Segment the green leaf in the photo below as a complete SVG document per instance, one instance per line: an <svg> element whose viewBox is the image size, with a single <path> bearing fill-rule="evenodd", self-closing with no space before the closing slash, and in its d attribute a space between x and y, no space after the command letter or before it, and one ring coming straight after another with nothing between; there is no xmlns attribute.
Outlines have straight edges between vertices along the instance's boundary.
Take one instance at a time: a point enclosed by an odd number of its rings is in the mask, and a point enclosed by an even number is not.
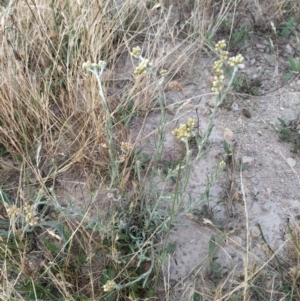
<svg viewBox="0 0 300 301"><path fill-rule="evenodd" d="M17 153L16 158L19 162L23 162L23 158L19 153L18 155Z"/></svg>
<svg viewBox="0 0 300 301"><path fill-rule="evenodd" d="M155 290L153 289L151 289L146 292L146 297L149 298L153 298L155 295Z"/></svg>
<svg viewBox="0 0 300 301"><path fill-rule="evenodd" d="M293 58L292 58L289 54L288 59L290 65L290 69L293 71L296 71L296 64Z"/></svg>
<svg viewBox="0 0 300 301"><path fill-rule="evenodd" d="M238 296L234 294L232 296L231 294L230 301L238 301Z"/></svg>
<svg viewBox="0 0 300 301"><path fill-rule="evenodd" d="M293 77L293 73L291 72L290 72L286 74L283 80L284 85L285 84Z"/></svg>
<svg viewBox="0 0 300 301"><path fill-rule="evenodd" d="M209 256L212 257L217 247L216 242L215 244L215 239L214 235L212 235L209 242Z"/></svg>
<svg viewBox="0 0 300 301"><path fill-rule="evenodd" d="M202 299L199 293L195 292L193 295L192 300L195 301L201 301Z"/></svg>
<svg viewBox="0 0 300 301"><path fill-rule="evenodd" d="M175 243L173 244L168 244L166 248L166 253L168 254L173 253L176 249L176 244Z"/></svg>
<svg viewBox="0 0 300 301"><path fill-rule="evenodd" d="M0 200L3 204L4 206L5 204L5 203L9 205L12 205L12 203L5 192L0 188Z"/></svg>
<svg viewBox="0 0 300 301"><path fill-rule="evenodd" d="M39 223L40 226L50 227L56 229L59 234L62 238L63 239L63 243L66 244L68 241L70 237L70 234L65 226L62 225L57 222L53 221L49 221L45 222Z"/></svg>
<svg viewBox="0 0 300 301"><path fill-rule="evenodd" d="M51 253L53 255L55 255L58 251L59 253L59 247L55 244L51 242L46 239L43 240L43 241L47 248Z"/></svg>
<svg viewBox="0 0 300 301"><path fill-rule="evenodd" d="M6 157L10 154L8 150L7 149L4 144L0 143L0 156L2 157ZM1 127L1 123L0 125Z"/></svg>
<svg viewBox="0 0 300 301"><path fill-rule="evenodd" d="M231 154L229 146L226 140L224 140L223 143L223 148L226 154L229 155Z"/></svg>

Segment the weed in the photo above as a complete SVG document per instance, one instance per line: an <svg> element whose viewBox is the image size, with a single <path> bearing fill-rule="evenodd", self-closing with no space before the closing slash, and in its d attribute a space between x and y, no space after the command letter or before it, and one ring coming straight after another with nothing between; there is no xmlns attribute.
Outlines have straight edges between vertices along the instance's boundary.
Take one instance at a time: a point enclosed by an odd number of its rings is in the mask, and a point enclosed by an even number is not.
<svg viewBox="0 0 300 301"><path fill-rule="evenodd" d="M286 75L283 80L284 84L285 84L294 77L294 78L299 75L300 71L300 61L299 57L297 60L294 59L290 56L288 56L288 58L290 69L288 73Z"/></svg>
<svg viewBox="0 0 300 301"><path fill-rule="evenodd" d="M231 39L229 44L230 46L230 50L232 50L237 51L244 43L244 42L248 40L250 36L249 32L250 32L249 28L247 26L243 26L239 28L235 28L232 30Z"/></svg>
<svg viewBox="0 0 300 301"><path fill-rule="evenodd" d="M217 261L218 259L219 258L215 256L216 249L217 251L218 246L215 240L217 239L213 236L211 236L209 243L209 252L208 252L210 260L210 264L208 272L209 277L216 283L218 283L220 279L222 279L226 273L226 267L224 267Z"/></svg>
<svg viewBox="0 0 300 301"><path fill-rule="evenodd" d="M276 31L278 35L278 37L288 38L291 34L293 34L296 29L296 23L294 18L293 17L289 17L289 18L286 22L282 23L277 26Z"/></svg>
<svg viewBox="0 0 300 301"><path fill-rule="evenodd" d="M239 93L247 94L251 95L256 96L260 95L259 89L261 85L261 78L252 79L246 74L239 74L241 75L237 76L235 81L234 81L232 86L235 91ZM229 74L231 71L232 70L229 70Z"/></svg>
<svg viewBox="0 0 300 301"><path fill-rule="evenodd" d="M277 131L279 136L279 140L291 143L291 151L295 153L299 153L300 141L299 125L299 121L297 120L292 121L287 125L285 121L283 119L279 118L280 125L280 129Z"/></svg>
<svg viewBox="0 0 300 301"><path fill-rule="evenodd" d="M126 100L124 105L119 107L117 111L117 115L116 120L117 122L121 121L124 125L126 129L129 129L131 124L132 119L137 115L136 110L134 106L134 103L132 99L128 100Z"/></svg>

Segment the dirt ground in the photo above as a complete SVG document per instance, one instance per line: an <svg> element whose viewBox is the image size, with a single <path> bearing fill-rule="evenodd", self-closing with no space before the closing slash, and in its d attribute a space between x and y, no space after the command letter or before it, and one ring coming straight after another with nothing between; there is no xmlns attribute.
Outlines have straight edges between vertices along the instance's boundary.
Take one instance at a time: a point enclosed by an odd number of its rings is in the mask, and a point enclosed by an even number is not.
<svg viewBox="0 0 300 301"><path fill-rule="evenodd" d="M288 246L290 242L287 227L288 223L295 225L299 210L300 163L298 155L292 152L289 144L280 141L275 129L280 129L279 117L289 122L298 119L300 112L300 79L296 78L283 86L283 79L288 71L287 58L288 50L295 59L299 56L295 48L296 40L288 39L280 41L275 50L270 50L267 41L256 40L239 45L240 52L245 58L245 68L240 71L240 77L245 76L247 84L255 86L258 97L243 92L230 94L218 112L210 140L211 144L206 154L192 169L187 191L196 199L203 192L207 181L207 176L214 172L218 163L222 159L224 138L230 143L236 145L235 168L226 170L216 186L211 189L210 196L211 201L201 209L199 214L185 216L171 233L170 242L176 245L176 250L169 257L164 276L176 300L189 300L197 286L196 276L209 271L211 262L209 247L212 236L217 247L214 251L213 261L219 263L219 275L229 275L236 282L247 277L254 277L255 272L261 269L272 255L261 235L261 230L271 249L289 262ZM178 143L170 133L178 124L183 123L190 117L199 119L199 130L203 131L207 128L208 120L213 104L213 97L206 79L212 75L210 71L214 57L202 57L200 65L196 68L199 72L183 70L184 76L172 82L174 89L166 89L166 99L169 123L166 129L165 157L177 158L179 153ZM158 114L150 114L147 120L144 135L148 135L157 123ZM274 283L274 276L266 278L263 284L269 290ZM185 102L176 110L172 105L183 100ZM229 285L225 280L222 288L225 293ZM242 163L243 170L239 169ZM219 222L223 227L218 227Z"/></svg>
<svg viewBox="0 0 300 301"><path fill-rule="evenodd" d="M209 270L209 243L212 237L216 237L217 248L213 258L229 273L234 272L233 280L245 276L245 262L247 258L247 269L252 272L261 268L270 257L270 253L260 234L259 226L268 243L275 252L287 259L289 239L287 227L288 222L295 225L299 210L300 163L298 155L291 152L289 144L280 141L274 128L280 129L279 117L289 122L298 119L300 99L300 80L296 78L293 82L282 87L282 79L286 71L284 64L287 58L282 58L282 64L278 69L276 54L269 54L266 47L258 49L255 43L247 51L242 53L245 57L245 69L241 71L250 79L260 78L259 94L266 94L262 96L239 94L229 95L227 100L231 105L230 109L224 107L219 110L211 138L211 146L205 157L194 166L190 178L188 191L196 197L204 190L207 176L216 169L216 164L221 158L223 140L230 134L231 142L236 145L236 164L244 164L245 168L242 172L238 168L223 175L217 185L212 188L210 196L212 201L208 206L212 217L204 223L199 216L188 216L182 221L182 225L172 232L170 239L177 247L170 259L168 270L170 286L177 290L177 298L184 299L195 289L190 283L196 274ZM194 108L185 112L184 120L190 117L196 118L196 106L201 120L201 128L205 129L211 105L207 89L192 88L179 81L183 88L181 96L185 95L198 101ZM205 87L203 78L196 76L194 80L194 87ZM220 220L225 228L219 229L216 224ZM170 102L175 97L171 92L167 98ZM216 205L216 202L226 198L226 202ZM272 281L268 281L265 288L270 288ZM229 286L225 285L222 289L226 290ZM267 59L270 63L266 64Z"/></svg>
<svg viewBox="0 0 300 301"><path fill-rule="evenodd" d="M214 172L218 163L224 158L223 143L224 139L236 146L235 168L228 166L227 171L223 172L217 184L213 186L210 192L210 202L198 208L198 213L185 216L171 233L169 242L176 245L175 251L169 255L169 261L164 270L164 278L170 289L171 296L177 300L188 300L199 284L196 276L211 270L211 260L220 264L216 275L211 271L211 280L214 284L219 274L224 282L222 288L225 294L229 287L226 275L230 275L233 285L247 277L251 277L265 265L272 255L261 236L260 229L271 248L288 261L288 246L290 239L287 233L287 223L295 224L300 213L299 193L300 183L300 163L298 155L290 151L290 145L280 141L274 128L279 129L279 117L289 121L298 119L300 112L300 77L283 86L283 79L288 71L287 53L296 59L300 54L296 48L297 42L294 38L279 40L276 48L270 49L268 41L260 39L245 42L237 48L245 58L245 68L239 71L239 77L245 76L244 85L254 87L260 96L254 96L244 91L230 93L217 114L210 140L210 147L202 159L193 167L187 190L194 198L199 197L205 188L208 175ZM211 75L211 68L216 56L203 55L197 64L197 58L190 64L194 66L190 70L186 67L165 90L166 96L167 119L165 149L163 156L169 159L177 160L180 152L179 144L171 134L173 129L191 117L199 121L199 131L204 131L207 127L209 116L213 106L213 97L208 80ZM155 130L160 116L158 112L154 111L148 115L143 133L140 137L141 141ZM120 73L120 78L132 72L133 67L130 59L125 57L122 64L124 74ZM132 137L136 136L144 121L137 118L131 124ZM274 282L268 276L263 284L269 290ZM216 245L212 260L209 248L212 238ZM69 197L74 188L68 190ZM63 187L69 187L64 182ZM239 169L242 163L243 170Z"/></svg>

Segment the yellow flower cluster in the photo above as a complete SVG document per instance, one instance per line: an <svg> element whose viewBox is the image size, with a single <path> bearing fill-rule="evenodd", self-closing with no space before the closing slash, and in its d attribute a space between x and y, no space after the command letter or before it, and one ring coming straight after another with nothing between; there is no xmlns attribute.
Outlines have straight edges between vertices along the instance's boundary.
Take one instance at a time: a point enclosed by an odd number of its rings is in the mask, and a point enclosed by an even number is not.
<svg viewBox="0 0 300 301"><path fill-rule="evenodd" d="M182 124L179 128L175 129L172 133L176 138L182 141L185 141L194 136L194 135L193 131L192 131L196 124L196 120L192 118L189 118L186 124Z"/></svg>
<svg viewBox="0 0 300 301"><path fill-rule="evenodd" d="M160 71L160 77L165 77L167 74L167 70L163 69Z"/></svg>
<svg viewBox="0 0 300 301"><path fill-rule="evenodd" d="M147 68L151 67L152 65L149 61L148 59L143 59L140 63L138 67L136 67L135 71L134 69L134 74L137 75L141 75L139 74L145 73L147 72Z"/></svg>
<svg viewBox="0 0 300 301"><path fill-rule="evenodd" d="M8 216L11 217L15 217L13 216L20 215L21 213L21 211L15 204L11 206L6 208Z"/></svg>
<svg viewBox="0 0 300 301"><path fill-rule="evenodd" d="M215 62L213 66L213 70L216 76L220 76L224 74L224 72L222 68L224 63L224 61L223 60L219 60Z"/></svg>
<svg viewBox="0 0 300 301"><path fill-rule="evenodd" d="M34 206L26 204L24 207L25 219L27 223L31 226L37 225L38 219L35 215L36 215Z"/></svg>
<svg viewBox="0 0 300 301"><path fill-rule="evenodd" d="M38 221L38 219L36 216L36 214L35 209L33 205L25 204L22 211L20 208L18 208L15 204L11 206L6 206L6 209L8 216L12 218L16 216L17 215L21 216L25 218L26 223L32 226L36 225Z"/></svg>
<svg viewBox="0 0 300 301"><path fill-rule="evenodd" d="M220 57L222 61L227 61L228 59L228 51L222 51L224 50L220 51Z"/></svg>
<svg viewBox="0 0 300 301"><path fill-rule="evenodd" d="M124 162L128 156L130 151L132 148L132 144L128 142L123 142L122 141L121 146L122 155L119 156L119 160L120 162Z"/></svg>
<svg viewBox="0 0 300 301"><path fill-rule="evenodd" d="M228 58L228 51L226 51L222 50L226 47L226 43L225 40L222 40L217 42L215 46L215 50L219 52L220 59L214 63L213 68L214 75L214 79L212 85L212 91L216 93L218 95L223 91L224 85L224 74L223 67L224 63L228 63L230 67L234 67L243 62L244 59L242 55L240 54L234 57Z"/></svg>
<svg viewBox="0 0 300 301"><path fill-rule="evenodd" d="M222 169L226 167L226 162L222 161L219 163L219 167Z"/></svg>
<svg viewBox="0 0 300 301"><path fill-rule="evenodd" d="M115 287L116 284L114 280L108 280L104 286L103 285L104 292L108 292L112 291Z"/></svg>
<svg viewBox="0 0 300 301"><path fill-rule="evenodd" d="M214 74L215 74L213 83L212 84L212 91L216 93L216 94L220 94L222 92L223 88L224 76L224 72L222 68L224 63L225 62L221 59L214 63L213 70Z"/></svg>
<svg viewBox="0 0 300 301"><path fill-rule="evenodd" d="M216 51L220 51L226 47L226 42L225 40L222 40L218 41L215 45L215 49Z"/></svg>
<svg viewBox="0 0 300 301"><path fill-rule="evenodd" d="M136 58L139 58L141 54L141 50L139 46L135 47L133 47L132 50L131 54L130 52L131 56L132 56Z"/></svg>
<svg viewBox="0 0 300 301"><path fill-rule="evenodd" d="M228 63L231 67L233 67L240 64L244 61L244 57L240 54L237 55L237 56L229 58Z"/></svg>
<svg viewBox="0 0 300 301"><path fill-rule="evenodd" d="M216 61L213 66L213 70L214 74L215 74L214 79L212 86L212 91L216 93L216 94L220 94L222 92L223 88L224 76L224 72L222 68L224 64L224 63L228 58L228 52L223 50L226 46L226 44L225 40L222 40L217 42L215 46L215 50L219 52L220 58L220 60Z"/></svg>
<svg viewBox="0 0 300 301"><path fill-rule="evenodd" d="M132 144L128 142L122 142L121 145L121 151L124 153L128 153L132 148Z"/></svg>
<svg viewBox="0 0 300 301"><path fill-rule="evenodd" d="M85 69L89 69L91 70L96 69L94 70L100 69L100 70L105 68L106 66L106 62L101 60L97 63L92 63L89 61L83 63L82 68Z"/></svg>

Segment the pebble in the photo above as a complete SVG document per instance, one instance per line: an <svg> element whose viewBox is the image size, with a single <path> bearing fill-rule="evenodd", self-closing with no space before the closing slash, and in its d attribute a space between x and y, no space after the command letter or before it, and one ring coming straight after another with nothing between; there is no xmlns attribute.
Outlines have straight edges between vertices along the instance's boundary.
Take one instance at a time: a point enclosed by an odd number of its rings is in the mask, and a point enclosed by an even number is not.
<svg viewBox="0 0 300 301"><path fill-rule="evenodd" d="M232 110L235 111L239 111L240 110L238 104L234 102L233 103L231 107Z"/></svg>
<svg viewBox="0 0 300 301"><path fill-rule="evenodd" d="M216 100L214 96L213 98L209 99L207 103L208 103L209 107L214 108L216 104Z"/></svg>
<svg viewBox="0 0 300 301"><path fill-rule="evenodd" d="M261 136L262 136L262 132L261 131L257 131L258 135Z"/></svg>
<svg viewBox="0 0 300 301"><path fill-rule="evenodd" d="M293 52L294 52L292 47L288 44L287 44L285 48L286 48L286 52L289 54L293 54Z"/></svg>
<svg viewBox="0 0 300 301"><path fill-rule="evenodd" d="M255 228L256 229L252 229L251 232L252 237L257 238L261 235L260 234L259 230Z"/></svg>
<svg viewBox="0 0 300 301"><path fill-rule="evenodd" d="M243 156L245 157L242 157L241 162L243 164L252 165L254 162L254 157L247 156Z"/></svg>
<svg viewBox="0 0 300 301"><path fill-rule="evenodd" d="M251 114L249 110L245 108L243 108L242 111L243 115L248 118L251 118Z"/></svg>
<svg viewBox="0 0 300 301"><path fill-rule="evenodd" d="M255 186L253 189L253 193L254 197L257 197L259 193L259 192L256 188Z"/></svg>
<svg viewBox="0 0 300 301"><path fill-rule="evenodd" d="M258 43L257 42L256 46L259 50L260 49L264 50L266 48L265 45Z"/></svg>
<svg viewBox="0 0 300 301"><path fill-rule="evenodd" d="M235 246L240 247L242 246L242 240L239 236L233 235L232 237L231 235L229 242L233 243Z"/></svg>
<svg viewBox="0 0 300 301"><path fill-rule="evenodd" d="M292 167L294 167L296 165L296 161L292 158L287 158L286 160L288 164Z"/></svg>

